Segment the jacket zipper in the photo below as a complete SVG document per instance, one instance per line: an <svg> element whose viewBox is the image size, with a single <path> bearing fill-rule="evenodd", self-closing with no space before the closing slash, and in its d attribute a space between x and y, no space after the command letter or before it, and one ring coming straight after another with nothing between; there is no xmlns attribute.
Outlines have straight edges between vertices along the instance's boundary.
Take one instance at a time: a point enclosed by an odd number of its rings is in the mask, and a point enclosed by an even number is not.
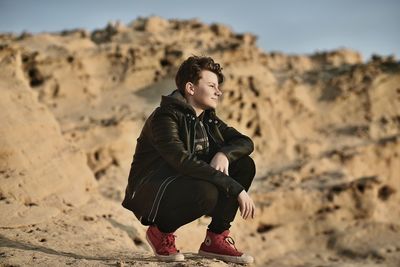
<svg viewBox="0 0 400 267"><path fill-rule="evenodd" d="M133 199L136 193L137 192L138 192L140 188L144 185L146 181L150 176L150 175L154 173L155 170L154 169L152 170L145 176L141 179L140 183L136 186L136 190L134 191L133 192L131 198L132 199Z"/></svg>
<svg viewBox="0 0 400 267"><path fill-rule="evenodd" d="M205 127L206 125L206 129L208 133L218 147L220 147L220 145L216 140L211 133L209 129L209 126L206 122Z"/></svg>
<svg viewBox="0 0 400 267"><path fill-rule="evenodd" d="M192 142L191 151L191 155L195 154L194 153L195 138L196 128L196 124L197 120L194 120L193 129L192 134L193 132L192 136L193 134Z"/></svg>

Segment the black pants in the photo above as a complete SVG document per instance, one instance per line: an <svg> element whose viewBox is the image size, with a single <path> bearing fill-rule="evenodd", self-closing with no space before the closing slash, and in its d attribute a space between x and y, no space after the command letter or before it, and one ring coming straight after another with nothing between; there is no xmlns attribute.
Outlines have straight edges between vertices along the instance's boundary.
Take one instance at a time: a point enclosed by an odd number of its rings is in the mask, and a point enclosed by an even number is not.
<svg viewBox="0 0 400 267"><path fill-rule="evenodd" d="M208 227L209 230L216 233L220 233L230 228L230 224L234 219L238 209L238 202L236 197L228 197L224 194L219 192L218 188L213 184L207 181L191 178L183 177L170 184L161 201L158 215L155 222L160 231L167 233L174 232L180 227L197 219L204 215L208 215L212 217L212 221ZM250 156L245 156L233 162L229 166L229 176L238 182L248 191L255 175L255 165L253 160Z"/></svg>

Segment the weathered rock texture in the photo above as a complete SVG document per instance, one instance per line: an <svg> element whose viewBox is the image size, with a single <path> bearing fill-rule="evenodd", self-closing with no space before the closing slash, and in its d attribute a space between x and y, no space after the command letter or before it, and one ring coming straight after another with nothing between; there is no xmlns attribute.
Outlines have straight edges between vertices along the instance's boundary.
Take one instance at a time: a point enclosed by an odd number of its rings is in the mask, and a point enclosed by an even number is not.
<svg viewBox="0 0 400 267"><path fill-rule="evenodd" d="M196 20L167 20L158 17L138 18L128 25L112 22L104 28L90 32L81 29L52 33L14 35L0 34L0 228L0 263L19 265L59 265L105 266L109 264L140 266L166 266L154 259L144 238L145 229L132 214L120 207L137 138L144 121L160 100L160 96L174 90L174 75L180 63L191 54L211 56L224 67L226 81L222 87L224 94L217 113L231 125L253 138L257 148L252 155L257 165L257 175L250 192L257 204L257 219L244 222L238 215L232 227L232 234L240 248L255 256L257 266L400 266L400 174L400 63L393 58L375 56L365 63L358 52L345 49L308 55L287 55L279 53L266 53L257 47L255 34L235 33L227 26L219 24L208 25ZM223 266L223 262L202 259L195 255L210 218L201 218L177 231L177 247L187 254L187 266Z"/></svg>

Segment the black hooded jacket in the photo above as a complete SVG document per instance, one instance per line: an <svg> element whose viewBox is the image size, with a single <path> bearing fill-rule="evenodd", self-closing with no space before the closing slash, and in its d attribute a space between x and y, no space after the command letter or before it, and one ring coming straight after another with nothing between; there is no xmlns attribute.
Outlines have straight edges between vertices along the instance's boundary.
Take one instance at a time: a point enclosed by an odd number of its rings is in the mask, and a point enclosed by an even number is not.
<svg viewBox="0 0 400 267"><path fill-rule="evenodd" d="M139 136L137 142L122 206L132 211L142 224L149 225L155 220L161 199L168 185L178 178L184 179L188 177L204 180L216 185L220 192L236 197L244 188L232 178L224 173L215 169L195 155L194 151L195 129L199 119L196 115L195 111L177 89L167 96L163 96L160 104L147 119ZM243 156L250 155L254 149L254 145L251 139L229 126L216 116L214 109L204 110L203 123L207 131L211 149L210 153L223 152L230 162L234 161Z"/></svg>

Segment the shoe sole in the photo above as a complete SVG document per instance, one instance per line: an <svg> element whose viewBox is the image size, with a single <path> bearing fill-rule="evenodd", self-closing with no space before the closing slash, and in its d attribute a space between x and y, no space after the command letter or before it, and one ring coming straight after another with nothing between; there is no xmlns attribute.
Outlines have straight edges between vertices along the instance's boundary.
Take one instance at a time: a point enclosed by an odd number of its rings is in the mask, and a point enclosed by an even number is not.
<svg viewBox="0 0 400 267"><path fill-rule="evenodd" d="M146 239L150 245L157 259L164 261L184 261L184 255L180 253L171 255L163 255L157 254L156 250L149 239L147 233L146 235Z"/></svg>
<svg viewBox="0 0 400 267"><path fill-rule="evenodd" d="M200 255L207 258L217 259L222 260L228 262L243 264L247 264L255 262L254 261L253 257L243 254L243 255L239 257L237 256L233 256L217 254L209 252L204 252L206 251L199 250L198 253Z"/></svg>

